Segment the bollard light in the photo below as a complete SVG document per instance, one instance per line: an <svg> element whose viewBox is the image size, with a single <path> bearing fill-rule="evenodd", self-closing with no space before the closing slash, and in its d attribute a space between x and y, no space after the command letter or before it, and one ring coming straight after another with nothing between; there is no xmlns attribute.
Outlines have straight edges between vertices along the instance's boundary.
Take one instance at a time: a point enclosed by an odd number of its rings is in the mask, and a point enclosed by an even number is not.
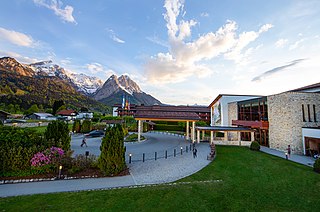
<svg viewBox="0 0 320 212"><path fill-rule="evenodd" d="M183 153L183 149L182 145L180 149L181 151L181 156Z"/></svg>
<svg viewBox="0 0 320 212"><path fill-rule="evenodd" d="M132 155L130 152L129 157L129 163L131 163L131 159Z"/></svg>
<svg viewBox="0 0 320 212"><path fill-rule="evenodd" d="M286 151L285 154L286 160L288 160L288 153Z"/></svg>
<svg viewBox="0 0 320 212"><path fill-rule="evenodd" d="M61 171L63 167L62 166L61 164L59 167L59 174L58 178L61 179Z"/></svg>

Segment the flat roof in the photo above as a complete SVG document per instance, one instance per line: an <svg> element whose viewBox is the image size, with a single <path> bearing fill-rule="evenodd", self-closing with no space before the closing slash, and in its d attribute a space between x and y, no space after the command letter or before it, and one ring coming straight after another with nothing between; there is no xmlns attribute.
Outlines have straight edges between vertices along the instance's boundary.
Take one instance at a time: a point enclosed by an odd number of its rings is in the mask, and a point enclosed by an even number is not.
<svg viewBox="0 0 320 212"><path fill-rule="evenodd" d="M223 126L215 126L203 127L199 126L195 128L197 129L196 130L213 131L234 131L251 132L255 130L253 130L248 128L242 127Z"/></svg>

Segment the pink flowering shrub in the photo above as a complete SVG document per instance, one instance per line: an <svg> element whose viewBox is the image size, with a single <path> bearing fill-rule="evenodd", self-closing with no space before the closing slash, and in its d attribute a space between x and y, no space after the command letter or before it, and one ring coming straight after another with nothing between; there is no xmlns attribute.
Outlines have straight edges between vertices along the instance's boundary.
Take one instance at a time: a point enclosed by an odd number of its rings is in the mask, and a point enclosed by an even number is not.
<svg viewBox="0 0 320 212"><path fill-rule="evenodd" d="M51 147L41 152L36 153L31 160L31 166L38 171L51 172L49 171L57 167L62 158L64 154L64 150L60 149L62 148L55 147Z"/></svg>

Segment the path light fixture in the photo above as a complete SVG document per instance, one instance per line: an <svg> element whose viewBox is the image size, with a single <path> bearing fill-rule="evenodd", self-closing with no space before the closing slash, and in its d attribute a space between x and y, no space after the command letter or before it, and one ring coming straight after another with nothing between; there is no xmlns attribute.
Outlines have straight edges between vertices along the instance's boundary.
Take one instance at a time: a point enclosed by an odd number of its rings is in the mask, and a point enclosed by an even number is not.
<svg viewBox="0 0 320 212"><path fill-rule="evenodd" d="M286 151L285 154L286 160L288 160L288 153Z"/></svg>
<svg viewBox="0 0 320 212"><path fill-rule="evenodd" d="M62 166L61 164L59 167L59 179L61 179L61 172L63 167Z"/></svg>
<svg viewBox="0 0 320 212"><path fill-rule="evenodd" d="M182 145L180 149L181 151L181 156L183 153L183 149Z"/></svg>
<svg viewBox="0 0 320 212"><path fill-rule="evenodd" d="M132 155L130 152L129 157L129 163L131 163L131 159Z"/></svg>

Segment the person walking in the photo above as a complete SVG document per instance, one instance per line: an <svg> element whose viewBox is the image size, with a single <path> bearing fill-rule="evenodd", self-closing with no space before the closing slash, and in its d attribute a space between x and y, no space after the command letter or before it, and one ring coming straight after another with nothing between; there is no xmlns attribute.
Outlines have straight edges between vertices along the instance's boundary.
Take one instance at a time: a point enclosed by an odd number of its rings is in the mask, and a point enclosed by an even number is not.
<svg viewBox="0 0 320 212"><path fill-rule="evenodd" d="M193 150L193 157L196 158L197 156L197 149L195 147Z"/></svg>
<svg viewBox="0 0 320 212"><path fill-rule="evenodd" d="M290 158L291 150L291 148L289 144L287 150L288 158Z"/></svg>
<svg viewBox="0 0 320 212"><path fill-rule="evenodd" d="M84 137L82 140L81 148L82 147L83 147L84 144L87 148L86 138Z"/></svg>

